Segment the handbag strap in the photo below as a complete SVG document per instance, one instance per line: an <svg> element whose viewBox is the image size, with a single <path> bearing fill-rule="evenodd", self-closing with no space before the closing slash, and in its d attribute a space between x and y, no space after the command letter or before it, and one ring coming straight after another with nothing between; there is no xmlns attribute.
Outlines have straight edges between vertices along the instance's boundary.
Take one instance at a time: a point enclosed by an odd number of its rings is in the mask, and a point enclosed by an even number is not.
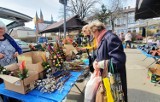
<svg viewBox="0 0 160 102"><path fill-rule="evenodd" d="M112 60L110 60L110 67L109 67L112 74L116 74L115 73Z"/></svg>
<svg viewBox="0 0 160 102"><path fill-rule="evenodd" d="M108 67L107 66L109 65L105 65L108 64L108 62L106 63L106 60L104 60L104 68L102 74L102 78L103 78L107 77L108 73Z"/></svg>

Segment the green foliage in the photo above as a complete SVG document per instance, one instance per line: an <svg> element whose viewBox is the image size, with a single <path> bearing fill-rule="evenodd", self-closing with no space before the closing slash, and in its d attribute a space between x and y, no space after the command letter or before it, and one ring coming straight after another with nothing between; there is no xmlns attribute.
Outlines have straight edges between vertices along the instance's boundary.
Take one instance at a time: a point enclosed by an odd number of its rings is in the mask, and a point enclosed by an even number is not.
<svg viewBox="0 0 160 102"><path fill-rule="evenodd" d="M84 37L84 35L85 34L81 33L80 32L79 37Z"/></svg>
<svg viewBox="0 0 160 102"><path fill-rule="evenodd" d="M62 68L63 63L66 59L66 56L64 52L62 47L58 45L60 44L56 43L56 45L54 47L54 51L52 52L53 64L55 67L59 69Z"/></svg>
<svg viewBox="0 0 160 102"><path fill-rule="evenodd" d="M82 45L83 47L87 46L87 37L83 37Z"/></svg>
<svg viewBox="0 0 160 102"><path fill-rule="evenodd" d="M8 75L12 72L8 70L0 65L0 74L3 74Z"/></svg>
<svg viewBox="0 0 160 102"><path fill-rule="evenodd" d="M96 16L96 17L99 21L105 23L103 24L107 24L107 19L110 15L110 13L106 6L103 4L101 7L100 13L99 11Z"/></svg>
<svg viewBox="0 0 160 102"><path fill-rule="evenodd" d="M28 77L28 69L24 68L23 70L19 71L18 72L18 77L22 80Z"/></svg>
<svg viewBox="0 0 160 102"><path fill-rule="evenodd" d="M57 48L56 49L58 57L59 59L60 57L61 61L65 61L66 59L66 57L65 52L64 52L62 47L58 45L60 44L57 43Z"/></svg>
<svg viewBox="0 0 160 102"><path fill-rule="evenodd" d="M51 68L51 67L48 62L43 62L42 65L44 69L47 69Z"/></svg>
<svg viewBox="0 0 160 102"><path fill-rule="evenodd" d="M39 44L34 47L39 51L45 51L45 47L44 49L41 44Z"/></svg>

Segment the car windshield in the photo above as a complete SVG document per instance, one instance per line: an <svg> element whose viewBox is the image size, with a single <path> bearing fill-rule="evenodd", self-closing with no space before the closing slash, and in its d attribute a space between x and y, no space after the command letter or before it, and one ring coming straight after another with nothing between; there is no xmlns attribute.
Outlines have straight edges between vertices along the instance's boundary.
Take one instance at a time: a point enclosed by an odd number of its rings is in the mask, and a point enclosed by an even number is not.
<svg viewBox="0 0 160 102"><path fill-rule="evenodd" d="M26 42L22 41L16 41L18 44L23 45L28 45Z"/></svg>

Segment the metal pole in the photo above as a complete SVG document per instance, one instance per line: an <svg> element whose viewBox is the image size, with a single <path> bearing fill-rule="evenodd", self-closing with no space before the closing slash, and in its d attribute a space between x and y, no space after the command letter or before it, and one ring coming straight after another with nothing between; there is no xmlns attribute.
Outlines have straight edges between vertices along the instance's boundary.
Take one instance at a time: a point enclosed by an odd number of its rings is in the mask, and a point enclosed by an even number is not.
<svg viewBox="0 0 160 102"><path fill-rule="evenodd" d="M127 26L126 24L127 28L126 26L127 29L126 29L128 33L128 12L127 14Z"/></svg>
<svg viewBox="0 0 160 102"><path fill-rule="evenodd" d="M39 26L37 22L36 23L36 43L38 43L38 38L39 30Z"/></svg>
<svg viewBox="0 0 160 102"><path fill-rule="evenodd" d="M148 42L148 37L147 39L148 35L148 21L147 19L147 23L146 32L146 45Z"/></svg>
<svg viewBox="0 0 160 102"><path fill-rule="evenodd" d="M59 27L59 31L58 35L61 40L60 32L60 29Z"/></svg>
<svg viewBox="0 0 160 102"><path fill-rule="evenodd" d="M45 32L45 35L46 43L48 43L48 39Z"/></svg>
<svg viewBox="0 0 160 102"><path fill-rule="evenodd" d="M66 10L67 0L64 0L64 38L66 38Z"/></svg>

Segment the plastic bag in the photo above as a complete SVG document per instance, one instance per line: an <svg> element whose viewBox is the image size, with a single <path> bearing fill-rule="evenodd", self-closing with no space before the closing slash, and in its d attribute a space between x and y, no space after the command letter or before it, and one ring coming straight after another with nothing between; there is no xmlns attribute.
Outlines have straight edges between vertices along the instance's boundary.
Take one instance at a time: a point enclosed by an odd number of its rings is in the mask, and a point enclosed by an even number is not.
<svg viewBox="0 0 160 102"><path fill-rule="evenodd" d="M114 102L114 100L112 94L110 83L109 78L104 78L103 81L107 94L107 98L106 102ZM119 102L119 101L118 100L118 102Z"/></svg>
<svg viewBox="0 0 160 102"><path fill-rule="evenodd" d="M91 78L90 79L87 83L85 90L85 95L84 102L94 102L95 101L95 97L99 84L101 81L101 79L100 72L95 70L93 74L91 74Z"/></svg>

